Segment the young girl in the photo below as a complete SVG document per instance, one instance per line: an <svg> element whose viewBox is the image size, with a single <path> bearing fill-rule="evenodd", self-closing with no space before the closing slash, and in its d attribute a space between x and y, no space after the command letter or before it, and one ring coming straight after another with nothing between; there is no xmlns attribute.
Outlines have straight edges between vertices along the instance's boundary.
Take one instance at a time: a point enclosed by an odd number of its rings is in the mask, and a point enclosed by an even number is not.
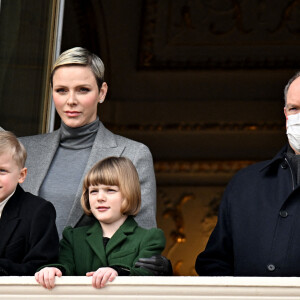
<svg viewBox="0 0 300 300"><path fill-rule="evenodd" d="M141 194L138 174L133 164L129 159L122 157L109 157L95 164L85 177L81 202L84 212L89 215L93 214L97 221L93 225L75 228L66 227L63 232L63 238L60 243L60 251L58 264L48 265L35 274L36 281L46 288L50 289L54 287L55 277L65 275L92 276L92 285L97 288L103 287L107 281L113 281L116 276L137 275L153 275L150 271L144 268L135 267L135 262L142 257L150 257L161 253L165 246L165 238L162 230L154 228L148 230L139 227L133 218L139 211L141 203Z"/></svg>

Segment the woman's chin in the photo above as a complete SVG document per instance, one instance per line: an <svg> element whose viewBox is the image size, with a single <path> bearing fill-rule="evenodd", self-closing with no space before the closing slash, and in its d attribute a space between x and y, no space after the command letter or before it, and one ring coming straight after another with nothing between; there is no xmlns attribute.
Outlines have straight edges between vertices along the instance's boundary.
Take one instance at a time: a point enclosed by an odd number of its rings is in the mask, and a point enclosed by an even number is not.
<svg viewBox="0 0 300 300"><path fill-rule="evenodd" d="M63 123L69 127L74 128L81 127L87 124L88 123L86 123L81 120L71 119L64 119L61 121L65 122Z"/></svg>

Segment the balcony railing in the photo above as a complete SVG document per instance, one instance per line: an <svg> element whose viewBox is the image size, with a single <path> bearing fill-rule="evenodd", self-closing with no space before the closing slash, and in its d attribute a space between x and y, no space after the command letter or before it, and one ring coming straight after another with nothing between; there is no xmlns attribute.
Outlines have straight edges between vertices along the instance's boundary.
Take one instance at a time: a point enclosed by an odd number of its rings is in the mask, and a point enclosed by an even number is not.
<svg viewBox="0 0 300 300"><path fill-rule="evenodd" d="M58 300L67 299L110 299L117 300L125 299L129 300L154 299L172 300L177 299L207 299L212 300L227 299L274 299L279 300L296 299L300 299L300 278L296 277L232 277L134 277L118 277L112 282L102 289L96 289L91 286L91 278L85 277L67 277L57 278L56 282L56 286L53 290L48 290L38 285L33 277L0 277L0 298L12 300L23 299L54 299Z"/></svg>

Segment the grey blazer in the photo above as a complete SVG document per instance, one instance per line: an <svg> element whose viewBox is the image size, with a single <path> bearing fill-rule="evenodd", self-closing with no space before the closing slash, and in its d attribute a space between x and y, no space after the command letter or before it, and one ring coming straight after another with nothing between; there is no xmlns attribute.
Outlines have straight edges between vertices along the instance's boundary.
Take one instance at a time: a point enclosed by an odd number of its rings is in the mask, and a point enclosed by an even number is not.
<svg viewBox="0 0 300 300"><path fill-rule="evenodd" d="M67 226L78 226L86 224L86 218L83 218L83 211L80 204L80 200L82 191L82 183L85 175L96 162L109 156L121 156L129 158L134 164L138 172L141 186L142 200L141 209L135 219L140 226L148 229L156 226L156 184L152 156L147 146L143 144L112 133L104 127L100 121L99 127L89 158L85 169L82 174L82 178L77 190L72 209L67 217ZM53 159L59 145L60 137L60 128L52 133L37 135L33 136L21 137L20 140L26 148L28 155L26 163L28 170L28 174L26 179L22 186L24 190L30 192L35 195L39 195L39 190Z"/></svg>

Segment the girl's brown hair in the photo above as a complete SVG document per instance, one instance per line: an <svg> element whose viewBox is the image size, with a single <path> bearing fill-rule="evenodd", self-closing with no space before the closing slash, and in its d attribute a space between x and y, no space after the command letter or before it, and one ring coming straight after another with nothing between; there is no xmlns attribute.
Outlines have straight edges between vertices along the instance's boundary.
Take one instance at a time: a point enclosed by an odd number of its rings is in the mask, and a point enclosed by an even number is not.
<svg viewBox="0 0 300 300"><path fill-rule="evenodd" d="M81 204L84 211L87 215L92 215L89 202L89 186L96 186L101 184L105 185L118 186L122 195L124 200L121 206L121 213L125 215L130 215L135 216L139 212L141 204L141 192L138 174L134 165L127 157L108 157L96 163L86 175L83 184L83 190L81 198Z"/></svg>

